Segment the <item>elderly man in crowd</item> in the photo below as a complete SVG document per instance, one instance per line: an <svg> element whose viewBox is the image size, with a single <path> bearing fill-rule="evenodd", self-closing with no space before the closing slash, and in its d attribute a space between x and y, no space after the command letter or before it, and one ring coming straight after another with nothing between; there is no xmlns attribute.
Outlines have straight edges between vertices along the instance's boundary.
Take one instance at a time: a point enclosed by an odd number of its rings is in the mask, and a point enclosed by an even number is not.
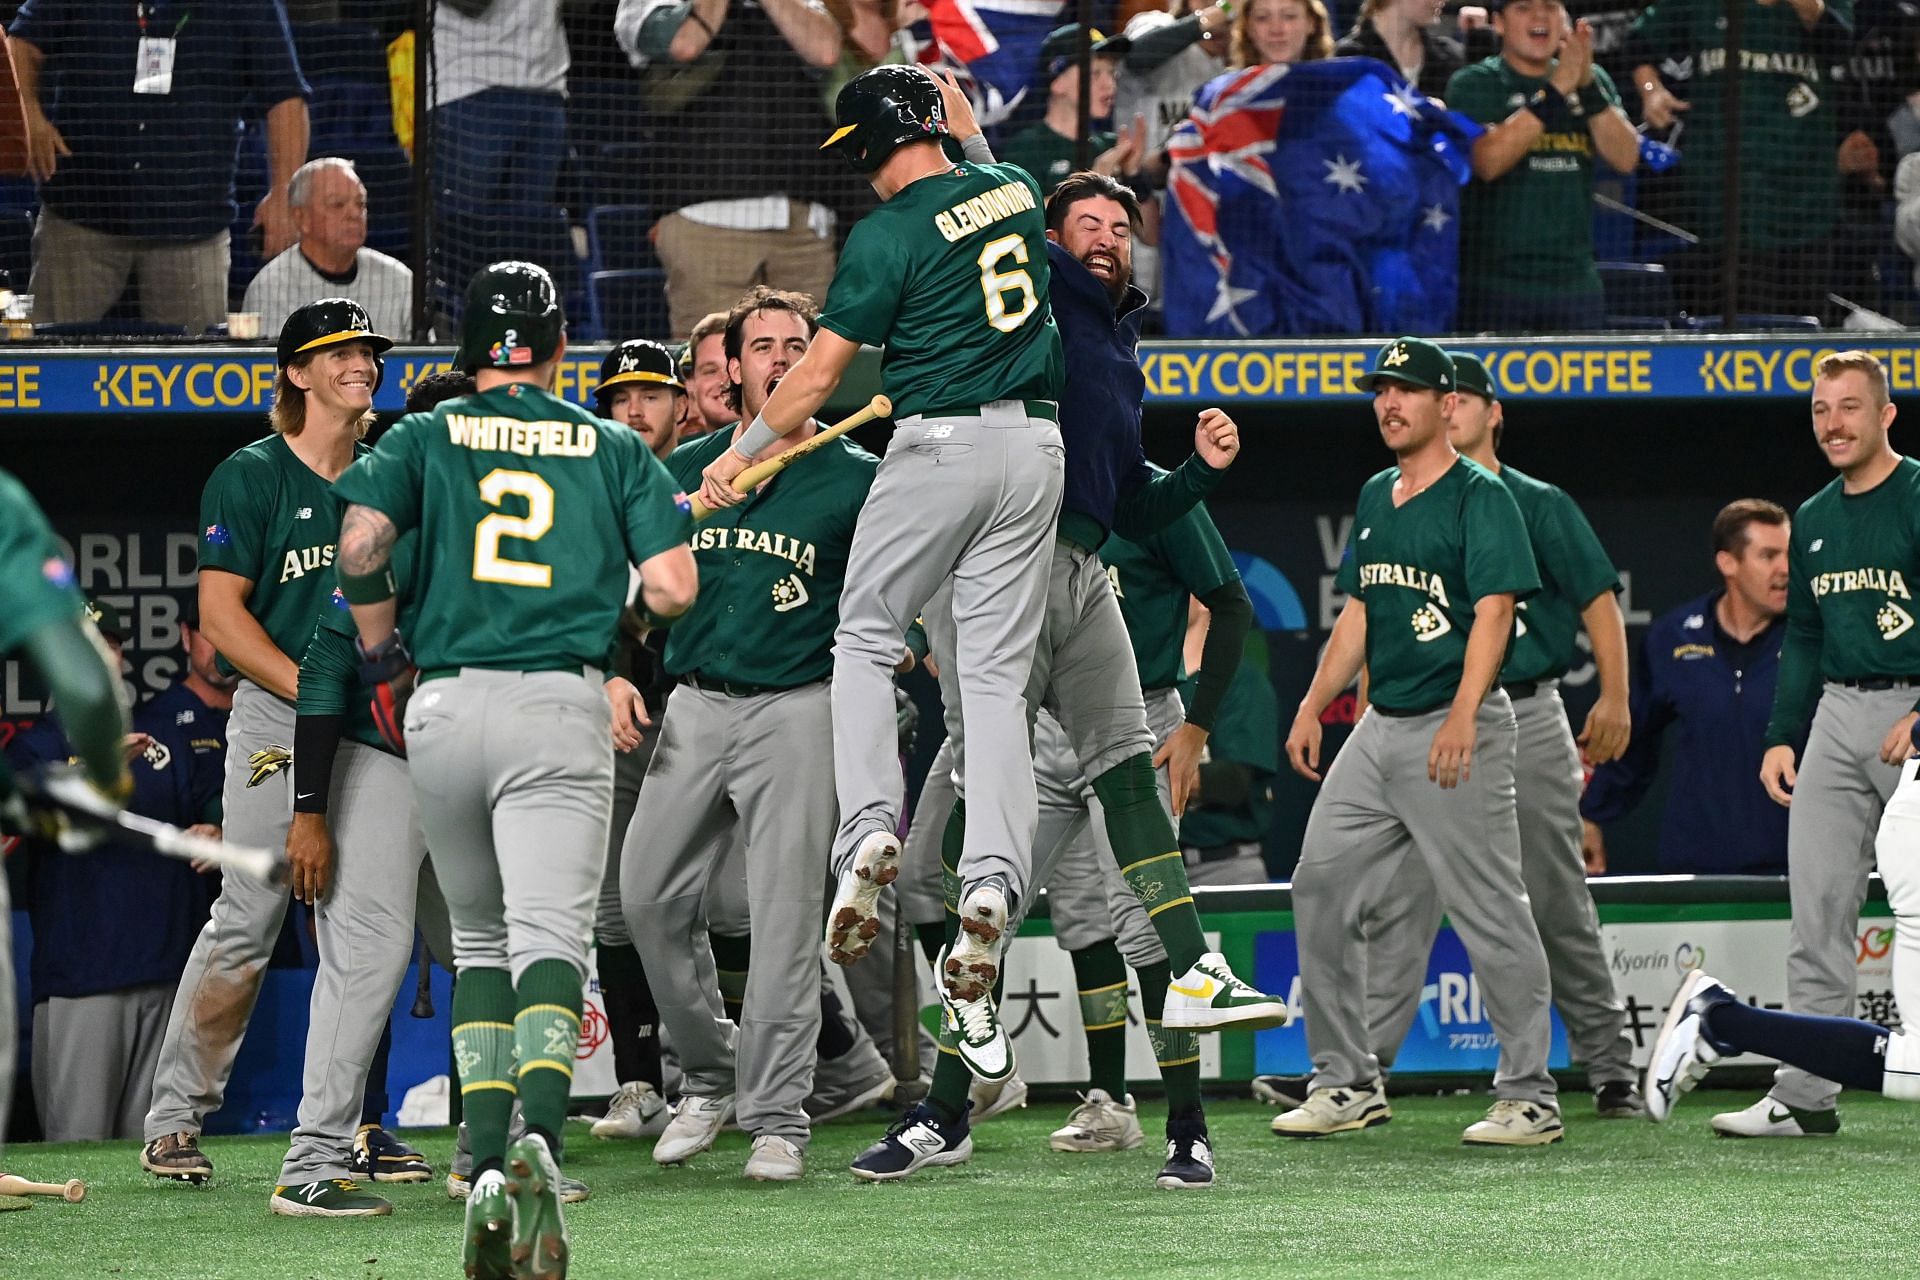
<svg viewBox="0 0 1920 1280"><path fill-rule="evenodd" d="M412 269L394 258L367 247L368 213L367 192L350 160L326 156L303 165L289 182L288 197L299 239L262 268L247 288L242 310L261 314L261 332L277 333L293 310L321 298L348 297L362 304L379 332L399 335L411 331Z"/></svg>

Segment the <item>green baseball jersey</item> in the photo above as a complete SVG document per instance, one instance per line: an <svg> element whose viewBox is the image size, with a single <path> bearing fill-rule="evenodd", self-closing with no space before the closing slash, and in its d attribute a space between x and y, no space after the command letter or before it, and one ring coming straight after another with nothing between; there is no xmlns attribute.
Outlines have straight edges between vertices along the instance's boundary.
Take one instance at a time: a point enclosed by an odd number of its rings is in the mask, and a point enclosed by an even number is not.
<svg viewBox="0 0 1920 1280"><path fill-rule="evenodd" d="M593 414L530 384L516 383L444 402L429 413L402 417L382 438L372 454L351 466L334 487L345 501L381 510L401 530L421 533L415 590L422 599L410 646L422 670L474 667L527 671L604 667L629 585L629 562L638 564L684 541L691 524L686 498L633 431L611 427Z"/></svg>
<svg viewBox="0 0 1920 1280"><path fill-rule="evenodd" d="M884 347L881 382L898 418L940 409L969 408L1002 399L1059 399L1065 384L1064 357L1048 297L1049 278L1041 191L1027 171L1007 164L961 165L914 182L867 214L852 230L840 255L820 324L852 342Z"/></svg>
<svg viewBox="0 0 1920 1280"><path fill-rule="evenodd" d="M1233 806L1208 805L1203 793L1180 818L1179 836L1181 844L1202 849L1243 841L1265 842L1273 820L1272 779L1279 767L1281 734L1277 693L1262 663L1248 656L1239 662L1206 747L1206 760L1246 764L1253 774L1246 800ZM1181 687L1183 699L1190 709L1197 681L1189 678Z"/></svg>
<svg viewBox="0 0 1920 1280"><path fill-rule="evenodd" d="M1461 209L1460 274L1462 285L1524 295L1599 294L1602 287L1593 261L1591 196L1597 156L1587 121L1574 116L1558 93L1549 93L1546 128L1519 163L1495 181L1473 180ZM1548 79L1522 75L1502 57L1494 56L1454 72L1446 92L1447 105L1482 124L1496 124L1508 118ZM1618 105L1620 96L1605 69L1594 66L1595 85L1610 103Z"/></svg>
<svg viewBox="0 0 1920 1280"><path fill-rule="evenodd" d="M76 589L73 570L41 509L16 477L0 469L0 654L16 651L34 633L50 623L80 618L84 606Z"/></svg>
<svg viewBox="0 0 1920 1280"><path fill-rule="evenodd" d="M1129 632L1142 688L1149 690L1175 687L1184 676L1182 657L1188 617L1188 596L1203 596L1240 577L1225 544L1205 507L1199 505L1142 544L1111 534L1099 550Z"/></svg>
<svg viewBox="0 0 1920 1280"><path fill-rule="evenodd" d="M1372 702L1394 711L1422 711L1447 704L1458 690L1476 602L1487 595L1511 593L1524 598L1538 590L1540 581L1518 506L1506 486L1477 464L1463 456L1429 487L1395 508L1391 491L1401 472L1396 465L1375 475L1362 488L1336 584L1339 590L1362 601L1366 619L1366 653Z"/></svg>
<svg viewBox="0 0 1920 1280"><path fill-rule="evenodd" d="M1602 594L1621 591L1619 577L1583 512L1564 490L1503 465L1498 475L1516 501L1523 518L1541 582L1541 591L1517 605L1514 638L1501 674L1503 680L1532 681L1561 677L1573 664L1582 610Z"/></svg>
<svg viewBox="0 0 1920 1280"><path fill-rule="evenodd" d="M336 587L321 611L312 636L301 659L297 711L302 716L344 715L343 735L386 752L390 750L373 722L369 701L359 680L359 660L355 645L358 630L344 594ZM398 626L403 635L412 635L417 618L419 598L413 589L419 540L416 530L402 536L393 549L391 562L397 585Z"/></svg>
<svg viewBox="0 0 1920 1280"><path fill-rule="evenodd" d="M1075 140L1057 132L1042 120L1007 141L1001 161L1022 167L1037 180L1043 193L1051 194L1074 170ZM1117 144L1117 134L1097 130L1090 135L1090 154L1096 158Z"/></svg>
<svg viewBox="0 0 1920 1280"><path fill-rule="evenodd" d="M1833 223L1838 191L1836 151L1840 139L1839 118L1847 86L1831 83L1829 66L1844 59L1827 46L1851 31L1854 0L1828 0L1817 31L1808 31L1790 4L1744 6L1740 59L1740 205L1743 247L1762 249L1809 243L1825 237ZM1693 70L1680 146L1686 158L1678 169L1686 189L1686 227L1707 242L1721 239L1728 126L1724 109L1724 78L1727 68L1724 6L1716 0L1661 0L1641 12L1632 29L1657 59L1691 59Z"/></svg>
<svg viewBox="0 0 1920 1280"><path fill-rule="evenodd" d="M1788 624L1766 745L1793 744L1804 728L1819 696L1820 681L1920 676L1920 636L1913 593L1920 584L1920 462L1903 457L1890 477L1865 493L1847 494L1839 477L1803 504L1794 515L1789 548Z"/></svg>
<svg viewBox="0 0 1920 1280"><path fill-rule="evenodd" d="M832 669L832 645L854 526L880 462L876 457L843 437L791 466L738 506L718 511L699 525L690 538L702 588L694 607L672 624L665 656L666 669L676 677L692 672L704 680L785 689L826 679ZM697 485L704 467L732 445L732 433L721 430L678 446L667 462L674 477L689 488Z"/></svg>
<svg viewBox="0 0 1920 1280"><path fill-rule="evenodd" d="M298 662L311 635L315 618L336 584L333 565L343 506L327 480L304 463L283 437L275 433L236 451L215 468L201 496L199 567L227 571L252 582L245 606L281 652ZM355 446L356 459L368 455L365 444ZM222 657L221 670L234 670Z"/></svg>

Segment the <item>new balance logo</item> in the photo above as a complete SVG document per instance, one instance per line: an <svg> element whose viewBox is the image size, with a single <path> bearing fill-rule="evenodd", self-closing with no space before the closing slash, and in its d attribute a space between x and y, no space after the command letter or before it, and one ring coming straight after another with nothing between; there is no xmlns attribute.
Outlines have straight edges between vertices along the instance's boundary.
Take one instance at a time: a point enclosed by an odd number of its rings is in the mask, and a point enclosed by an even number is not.
<svg viewBox="0 0 1920 1280"><path fill-rule="evenodd" d="M946 1144L939 1134L929 1128L919 1127L904 1136L904 1144L921 1154L930 1155L938 1154L945 1149Z"/></svg>

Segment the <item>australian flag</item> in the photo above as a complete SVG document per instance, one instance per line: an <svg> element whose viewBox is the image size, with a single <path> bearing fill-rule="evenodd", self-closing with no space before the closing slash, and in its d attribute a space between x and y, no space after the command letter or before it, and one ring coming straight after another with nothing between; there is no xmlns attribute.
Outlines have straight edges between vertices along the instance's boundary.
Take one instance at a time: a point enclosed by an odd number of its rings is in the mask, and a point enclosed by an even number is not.
<svg viewBox="0 0 1920 1280"><path fill-rule="evenodd" d="M1189 120L1173 131L1163 240L1166 326L1173 335L1226 337L1305 334L1440 333L1451 327L1457 301L1459 188L1470 178L1470 147L1482 128L1419 94L1395 69L1370 58L1339 58L1288 65L1260 66L1214 78L1198 92Z"/></svg>
<svg viewBox="0 0 1920 1280"><path fill-rule="evenodd" d="M1022 104L1039 76L1039 50L1050 30L1070 19L1062 0L926 0L927 20L932 38L919 60L962 68L973 83L972 99L981 124L991 127L1007 120ZM1045 98L1045 86L1039 87L1039 98Z"/></svg>

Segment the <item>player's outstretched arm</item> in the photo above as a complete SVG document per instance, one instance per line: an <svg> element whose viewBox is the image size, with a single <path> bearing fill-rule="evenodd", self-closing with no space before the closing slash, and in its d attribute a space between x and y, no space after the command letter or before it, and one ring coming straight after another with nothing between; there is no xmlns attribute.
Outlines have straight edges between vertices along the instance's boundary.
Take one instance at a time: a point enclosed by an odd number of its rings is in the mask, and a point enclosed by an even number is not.
<svg viewBox="0 0 1920 1280"><path fill-rule="evenodd" d="M45 624L27 637L23 649L53 696L57 717L91 781L108 795L124 801L131 788L123 747L129 723L121 697L119 673L110 667L106 655L77 619L64 618Z"/></svg>
<svg viewBox="0 0 1920 1280"><path fill-rule="evenodd" d="M395 630L397 607L394 597L395 585L390 565L392 550L399 536L397 526L385 513L370 507L352 503L345 512L338 543L337 570L342 590L351 608L363 648L370 650L384 643Z"/></svg>
<svg viewBox="0 0 1920 1280"><path fill-rule="evenodd" d="M732 490L732 481L755 458L812 417L827 403L859 350L859 345L824 327L814 337L806 353L782 379L758 417L734 442L704 469L700 497L705 506L716 510L738 504L745 496Z"/></svg>
<svg viewBox="0 0 1920 1280"><path fill-rule="evenodd" d="M698 594L698 575L691 549L682 543L650 557L639 566L641 574L640 600L646 612L653 619L662 621L680 616L691 607Z"/></svg>
<svg viewBox="0 0 1920 1280"><path fill-rule="evenodd" d="M1350 597L1337 619L1308 690L1300 703L1284 749L1294 771L1313 781L1320 781L1321 716L1339 693L1352 684L1359 675L1365 659L1366 621L1364 605L1357 597Z"/></svg>

